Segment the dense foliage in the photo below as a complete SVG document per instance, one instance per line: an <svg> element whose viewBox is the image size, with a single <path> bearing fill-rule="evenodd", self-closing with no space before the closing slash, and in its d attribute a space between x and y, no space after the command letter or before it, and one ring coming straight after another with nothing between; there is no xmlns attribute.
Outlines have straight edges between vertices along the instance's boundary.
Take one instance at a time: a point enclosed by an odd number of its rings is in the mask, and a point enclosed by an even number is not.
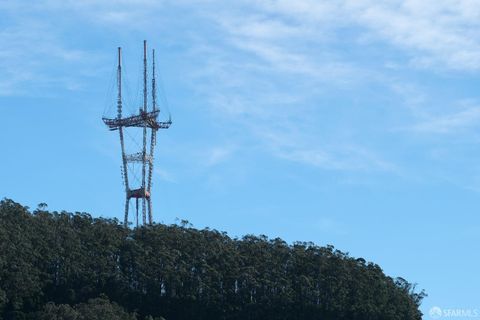
<svg viewBox="0 0 480 320"><path fill-rule="evenodd" d="M86 213L48 212L42 204L34 212L6 198L0 202L0 319L69 319L73 320L102 319L179 319L422 319L418 308L424 294L414 292L414 286L401 278L393 279L386 276L378 265L353 258L331 247L318 247L311 243L297 243L289 245L280 239L268 239L264 236L246 236L241 239L231 239L227 234L213 230L197 230L186 224L168 226L160 224L128 230L122 227L117 220L95 219Z"/></svg>

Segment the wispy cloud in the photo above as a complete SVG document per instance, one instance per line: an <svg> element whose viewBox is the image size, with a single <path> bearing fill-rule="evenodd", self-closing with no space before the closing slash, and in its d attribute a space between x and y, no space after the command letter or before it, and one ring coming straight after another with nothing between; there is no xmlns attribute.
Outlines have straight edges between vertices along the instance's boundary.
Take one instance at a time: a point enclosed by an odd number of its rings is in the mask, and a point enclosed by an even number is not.
<svg viewBox="0 0 480 320"><path fill-rule="evenodd" d="M217 165L229 159L233 152L233 147L217 146L216 147L210 148L205 155L204 160L204 164L208 167L212 167Z"/></svg>
<svg viewBox="0 0 480 320"><path fill-rule="evenodd" d="M158 168L154 168L154 173L164 181L175 183L177 182L175 178L172 173L163 169Z"/></svg>
<svg viewBox="0 0 480 320"><path fill-rule="evenodd" d="M467 0L383 1L363 0L359 1L269 0L242 0L234 4L211 0L179 1L160 1L144 0L135 3L123 0L109 2L48 0L30 7L18 4L0 4L10 18L9 25L0 30L0 41L11 45L0 48L0 94L6 95L28 90L39 83L43 86L61 86L68 89L81 89L84 79L64 73L73 65L85 70L98 68L98 55L67 43L61 29L46 19L48 14L69 15L80 25L107 28L119 36L143 30L163 39L167 37L184 40L180 55L189 71L184 77L194 91L204 98L212 116L248 135L257 148L269 151L275 157L327 170L352 170L396 172L399 168L372 144L368 144L354 134L341 136L344 131L356 131L340 118L334 127L326 125L324 114L340 112L337 101L326 101L326 96L356 95L368 102L359 89L367 86L388 90L406 98L405 103L413 113L413 123L403 125L417 132L446 133L477 123L478 112L476 107L435 112L422 109L429 97L414 86L400 79L392 85L389 73L407 69L450 70L474 72L480 70L479 3ZM228 148L208 145L202 159L206 166L214 166L227 161L234 151ZM168 17L171 11L199 28L188 27ZM357 120L357 133L366 126ZM66 68L49 69L53 65L59 65ZM238 141L233 141L240 148L244 145ZM14 15L19 11L24 13L18 17ZM165 16L160 22L157 16Z"/></svg>
<svg viewBox="0 0 480 320"><path fill-rule="evenodd" d="M472 127L476 125L480 124L480 107L476 106L474 107L470 107L464 110L449 114L437 116L432 116L422 122L415 124L412 128L412 130L421 132L430 133L449 133L463 131Z"/></svg>
<svg viewBox="0 0 480 320"><path fill-rule="evenodd" d="M301 16L292 15L292 10L289 14L277 15L279 7L260 2L256 5L250 4L249 8L242 8L242 14L223 11L209 15L221 28L225 33L226 44L230 44L237 49L250 53L258 59L257 63L275 73L285 72L308 77L317 80L332 82L338 81L343 82L357 78L360 73L369 73L365 69L341 59L328 48L329 42L326 35L321 32L319 25L329 26L324 22L316 21L309 23L304 22ZM325 11L317 9L318 15Z"/></svg>
<svg viewBox="0 0 480 320"><path fill-rule="evenodd" d="M352 141L335 145L322 142L314 137L319 134L317 119L319 110L305 101L316 99L319 89L360 85L370 78L375 77L374 72L351 63L327 49L326 40L316 29L320 23L311 16L312 22L306 23L299 16L292 20L290 16L278 16L278 8L267 2L254 5L241 15L222 11L207 16L217 23L223 37L221 43L211 44L202 44L196 47L201 49L206 60L203 72L197 72L192 83L196 84L212 78L217 79L214 87L205 84L202 94L207 96L215 111L244 128L246 132L253 136L259 146L279 158L327 170L357 170L394 171L395 166L383 160L373 151ZM315 9L318 14L332 8L319 6ZM307 10L310 3L293 10ZM283 2L283 8L291 16L288 5Z"/></svg>
<svg viewBox="0 0 480 320"><path fill-rule="evenodd" d="M257 3L267 12L280 14L300 23L307 34L309 30L315 29L320 33L352 26L360 28L356 39L369 42L381 41L403 49L410 57L412 65L424 68L447 68L461 70L478 70L480 66L480 41L479 32L480 3L468 0L446 0L402 1L392 0L379 2L371 0L353 1L333 1L326 3L308 0L290 1L276 1L264 0Z"/></svg>
<svg viewBox="0 0 480 320"><path fill-rule="evenodd" d="M360 147L355 146L350 148L346 147L342 147L330 149L327 148L319 149L308 148L304 149L296 149L288 151L283 150L278 154L284 158L293 161L314 166L322 169L348 171L378 171L395 172L397 169L395 165L379 158L379 156L372 153L372 151L358 149Z"/></svg>
<svg viewBox="0 0 480 320"><path fill-rule="evenodd" d="M265 1L246 2L241 15L221 11L212 16L225 33L225 44L252 55L248 66L242 61L228 61L228 54L211 58L208 66L221 66L224 71L236 63L245 69L236 75L233 85L219 87L211 100L218 110L225 110L227 115L248 119L244 123L274 155L290 161L298 162L328 170L376 170L394 172L400 170L396 164L386 161L380 152L352 140L333 145L312 138L320 132L310 126L316 119L300 118L294 130L288 121L300 114L310 114L305 108L305 101L315 96L315 87L327 82L326 86L333 85L371 83L378 87L378 81L384 81L387 88L403 97L416 123L408 125L415 132L445 133L471 126L477 120L477 109L473 108L453 112L444 107L436 111L434 106L424 107L429 100L428 95L415 85L392 79L382 73L382 67L394 64L397 68L416 68L440 70L476 71L479 67L480 43L474 35L478 21L472 12L480 10L480 6L467 1L382 2L365 0L356 2L336 1L325 4L307 0L291 1ZM341 42L338 38L344 28L354 30L350 37L353 47L358 49L381 43L400 50L410 63L406 66L401 59L394 62L390 60L381 61L371 70L356 61L349 61L341 50ZM274 79L282 76L283 83L272 82L267 86L262 79ZM295 78L293 89L285 93L289 78ZM255 88L254 94L250 91L247 99L241 97L246 88ZM278 102L266 101L266 96L279 96ZM281 103L281 94L288 96L291 103ZM286 138L296 136L292 145ZM252 125L251 117L257 120ZM278 103L276 108L270 107Z"/></svg>
<svg viewBox="0 0 480 320"><path fill-rule="evenodd" d="M405 49L411 56L412 64L422 67L447 68L462 70L478 70L480 66L480 52L479 31L480 3L467 0L445 0L435 1L431 0L419 1L387 1L381 2L368 0L355 2L345 2L344 6L351 14L355 21L367 27L373 35L378 35L385 41Z"/></svg>
<svg viewBox="0 0 480 320"><path fill-rule="evenodd" d="M90 52L76 48L70 48L66 46L58 35L49 24L37 21L18 21L16 24L0 30L0 41L3 45L0 48L0 95L20 94L24 95L37 94L45 94L48 89L57 87L68 90L76 90L82 87L82 82L78 79L87 76L89 68L93 74L95 60L98 61L97 56ZM64 72L67 70L83 70L78 72Z"/></svg>

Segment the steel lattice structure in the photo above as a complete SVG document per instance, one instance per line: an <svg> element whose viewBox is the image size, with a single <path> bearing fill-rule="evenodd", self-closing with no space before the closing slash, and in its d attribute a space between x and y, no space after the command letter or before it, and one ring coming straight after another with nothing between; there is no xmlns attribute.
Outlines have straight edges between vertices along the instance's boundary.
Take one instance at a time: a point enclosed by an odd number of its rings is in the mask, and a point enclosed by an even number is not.
<svg viewBox="0 0 480 320"><path fill-rule="evenodd" d="M117 117L112 119L103 117L102 119L109 129L112 131L118 130L119 134L122 156L122 175L125 188L126 197L124 223L125 227L128 227L129 204L132 198L136 198L136 215L138 224L138 203L141 199L142 207L142 221L145 226L147 223L147 213L148 215L148 224L152 224L153 220L152 215L152 203L151 196L152 178L154 163L154 151L156 143L156 135L158 129L168 129L172 123L171 119L165 122L157 121L160 111L157 107L156 94L155 63L155 50L152 50L152 58L151 103L149 108L147 81L147 44L144 40L143 61L143 106L139 109L139 113L127 117L123 117L122 102L122 61L121 48L118 49L117 86L118 91L117 100ZM125 149L124 132L125 128L137 128L143 130L142 149L138 152L131 154L127 154ZM129 172L128 163L141 163L142 169L141 184L139 188L131 188L129 182ZM147 143L149 139L149 146L147 149Z"/></svg>

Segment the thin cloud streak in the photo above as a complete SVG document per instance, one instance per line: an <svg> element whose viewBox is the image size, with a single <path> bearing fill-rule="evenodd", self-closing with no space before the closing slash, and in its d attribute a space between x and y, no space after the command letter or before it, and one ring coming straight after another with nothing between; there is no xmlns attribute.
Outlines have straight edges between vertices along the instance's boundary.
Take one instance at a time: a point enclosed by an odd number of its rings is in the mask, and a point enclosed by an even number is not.
<svg viewBox="0 0 480 320"><path fill-rule="evenodd" d="M412 66L437 70L446 68L463 71L475 71L480 69L480 3L468 0L432 0L416 1L412 0L404 1L392 0L380 2L371 0L353 1L338 0L325 3L310 0L286 1L276 1L265 0L256 2L252 6L263 9L265 14L280 14L286 19L296 21L298 27L302 29L302 34L310 34L312 29L317 30L317 34L328 33L335 33L336 29L347 27L358 27L358 40L370 42L386 42L403 50L409 55Z"/></svg>
<svg viewBox="0 0 480 320"><path fill-rule="evenodd" d="M42 22L32 21L20 21L17 25L2 29L0 33L0 42L6 44L0 48L0 95L6 96L11 95L26 95L45 94L45 89L57 87L68 90L79 90L83 85L83 77L87 76L90 70L94 70L93 64L100 59L97 55L77 48L68 48L61 40L51 26ZM82 66L81 71L75 75L66 73L59 68L66 65L72 66L66 70L74 70L73 66Z"/></svg>
<svg viewBox="0 0 480 320"><path fill-rule="evenodd" d="M380 82L390 77L383 73L386 60L369 66L355 60L356 52L352 52L353 58L344 52L344 41L350 41L354 51L360 51L376 43L399 49L411 64L405 65L395 59L387 62L400 68L425 68L433 70L452 70L474 72L480 68L480 46L477 35L479 4L464 0L416 1L388 1L380 3L372 0L319 2L310 0L286 1L241 1L231 6L215 1L144 1L136 5L124 0L109 3L62 1L51 0L44 3L45 9L57 13L75 13L72 17L80 23L90 23L98 27L115 27L127 21L140 21L136 25L124 24L122 32L135 31L146 25L159 26L155 19L164 9L177 9L200 24L207 24L215 37L205 38L204 31L188 30L182 35L191 40L190 56L194 57L201 53L202 59L191 58L198 63L190 76L191 85L210 103L208 110L226 123L241 126L259 146L268 150L276 157L328 170L371 170L395 172L398 166L385 160L380 152L356 139L340 139L341 143L334 146L324 143L327 138L335 137L335 133L319 127L321 107L317 102L321 93L341 88L351 93L360 86L371 84L381 88ZM99 57L93 53L70 47L61 40L61 28L53 28L38 15L39 6L28 9L32 16L30 23L42 22L41 28L33 28L22 19L14 20L14 25L0 33L0 41L7 42L18 34L22 35L11 51L5 49L0 53L5 59L0 65L6 76L0 78L0 94L25 94L21 91L39 81L46 86L60 85L70 89L80 89L85 81L81 77L52 72L39 75L54 62L66 65L76 63L94 69ZM406 102L411 108L415 122L404 125L416 132L445 133L475 123L477 114L475 110L441 114L436 118L430 117L430 112L422 113L421 106L426 100L418 93L419 100ZM43 55L49 58L31 65L20 65L19 60L35 60L15 55L25 50L32 41L39 44L30 54ZM204 161L214 165L228 158L228 153L217 151ZM196 10L191 5L200 3L202 10ZM339 122L337 131L341 131L346 124ZM19 10L18 5L11 5L10 10ZM40 30L35 33L26 33L25 30Z"/></svg>
<svg viewBox="0 0 480 320"><path fill-rule="evenodd" d="M449 133L456 132L468 129L476 125L480 124L480 107L471 107L471 108L454 113L435 117L431 117L427 120L423 122L419 123L410 128L414 131L429 133L440 133L444 134Z"/></svg>

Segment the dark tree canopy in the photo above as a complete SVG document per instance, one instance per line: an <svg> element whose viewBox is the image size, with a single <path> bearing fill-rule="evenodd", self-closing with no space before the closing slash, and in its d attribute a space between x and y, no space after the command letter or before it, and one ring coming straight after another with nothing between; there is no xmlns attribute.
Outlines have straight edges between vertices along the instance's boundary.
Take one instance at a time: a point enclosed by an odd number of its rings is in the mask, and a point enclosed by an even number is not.
<svg viewBox="0 0 480 320"><path fill-rule="evenodd" d="M252 320L257 319L345 319L394 320L422 319L419 309L424 293L415 291L415 286L403 279L387 277L378 265L354 258L330 246L320 247L313 244L300 242L289 245L281 239L269 239L265 236L248 235L240 239L232 239L225 233L214 230L197 230L187 223L169 226L160 224L130 230L123 228L116 219L93 218L87 213L48 212L44 203L32 212L11 200L5 199L0 202L0 319L60 319L71 320L104 319L137 320L212 319Z"/></svg>
<svg viewBox="0 0 480 320"><path fill-rule="evenodd" d="M62 304L58 305L50 302L46 304L42 311L36 313L37 319L42 320L136 320L137 318L134 314L130 314L124 311L124 309L114 303L111 303L108 299L101 297L102 298L91 299L86 303L77 304L73 307L67 304Z"/></svg>

